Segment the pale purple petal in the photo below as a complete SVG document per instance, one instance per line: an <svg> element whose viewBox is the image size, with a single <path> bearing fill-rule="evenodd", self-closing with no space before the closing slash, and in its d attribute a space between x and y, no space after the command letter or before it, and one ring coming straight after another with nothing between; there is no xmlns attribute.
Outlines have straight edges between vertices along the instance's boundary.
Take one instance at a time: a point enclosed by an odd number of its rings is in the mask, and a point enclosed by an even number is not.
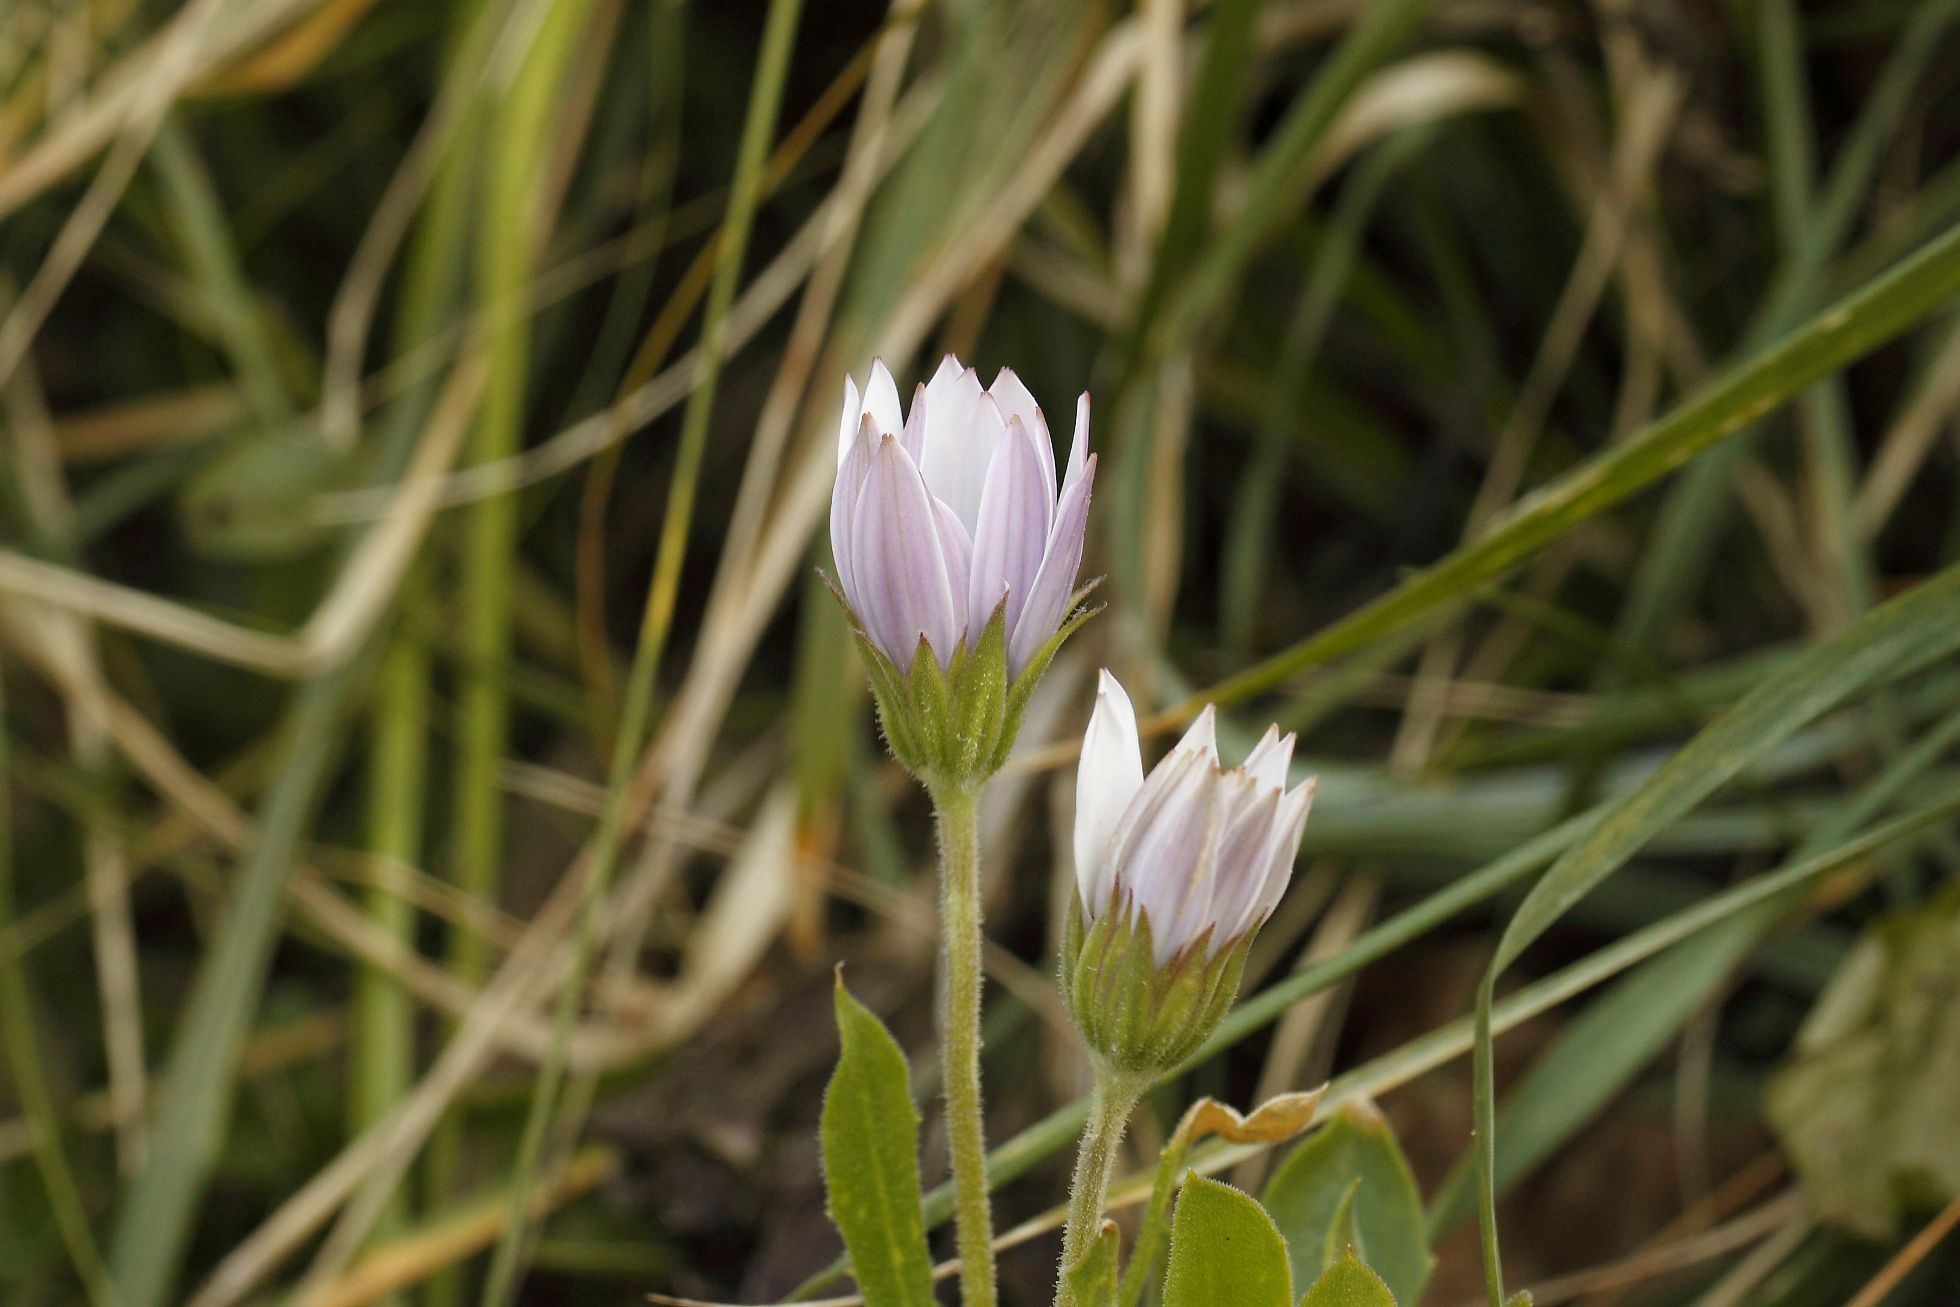
<svg viewBox="0 0 1960 1307"><path fill-rule="evenodd" d="M933 501L935 521L949 586L954 599L956 640L974 634L973 621L966 599L973 562L973 547L963 526L948 505L934 496ZM941 659L951 657L948 649Z"/></svg>
<svg viewBox="0 0 1960 1307"><path fill-rule="evenodd" d="M1211 913L1216 928L1213 939L1214 951L1242 933L1250 924L1267 883L1273 848L1272 834L1283 797L1277 789L1265 789L1243 774L1219 849L1217 879Z"/></svg>
<svg viewBox="0 0 1960 1307"><path fill-rule="evenodd" d="M859 438L850 444L833 488L830 528L838 584L855 611L859 607L856 591L852 530L863 488L870 472L878 435L872 429L873 423L867 416L859 425Z"/></svg>
<svg viewBox="0 0 1960 1307"><path fill-rule="evenodd" d="M1078 476L1071 477L1063 487L1041 565L1009 639L1009 671L1018 675L1064 620L1074 590L1081 561L1096 464L1092 455Z"/></svg>
<svg viewBox="0 0 1960 1307"><path fill-rule="evenodd" d="M1058 495L1053 442L1045 417L1031 393L1011 369L1003 367L997 375L989 391L1010 424L1017 418L1036 441L1041 454L1041 467L1047 500L1052 504Z"/></svg>
<svg viewBox="0 0 1960 1307"><path fill-rule="evenodd" d="M841 470L851 450L853 439L858 431L862 407L861 398L854 379L846 374L844 399L838 437L838 465Z"/></svg>
<svg viewBox="0 0 1960 1307"><path fill-rule="evenodd" d="M1041 479L1041 464L1050 459L1018 417L1010 420L1007 436L995 453L982 495L973 545L973 564L966 608L973 623L986 624L1004 594L1006 598L1005 631L1013 631L1044 557L1054 504Z"/></svg>
<svg viewBox="0 0 1960 1307"><path fill-rule="evenodd" d="M1116 867L1110 843L1118 824L1144 782L1137 724L1132 704L1119 682L1105 668L1099 672L1097 696L1079 757L1073 842L1077 879L1085 914L1091 922L1101 914L1114 888Z"/></svg>
<svg viewBox="0 0 1960 1307"><path fill-rule="evenodd" d="M1318 782L1318 777L1311 777L1284 797L1274 820L1263 884L1248 923L1261 921L1272 912L1289 884Z"/></svg>
<svg viewBox="0 0 1960 1307"><path fill-rule="evenodd" d="M860 619L876 645L901 668L908 668L922 634L942 664L950 657L957 639L957 617L932 499L920 474L894 435L881 436L853 526L853 572L859 595L856 600Z"/></svg>
<svg viewBox="0 0 1960 1307"><path fill-rule="evenodd" d="M1196 755L1175 753L1163 759L1146 780L1111 839L1118 878L1151 919L1156 958L1161 964L1192 938L1181 932L1191 915L1188 910L1195 898L1209 899L1208 881L1217 834L1213 798L1220 774Z"/></svg>
<svg viewBox="0 0 1960 1307"><path fill-rule="evenodd" d="M897 388L893 378L881 359L874 359L863 399L865 410L876 418L878 433L896 435L902 431L904 421Z"/></svg>

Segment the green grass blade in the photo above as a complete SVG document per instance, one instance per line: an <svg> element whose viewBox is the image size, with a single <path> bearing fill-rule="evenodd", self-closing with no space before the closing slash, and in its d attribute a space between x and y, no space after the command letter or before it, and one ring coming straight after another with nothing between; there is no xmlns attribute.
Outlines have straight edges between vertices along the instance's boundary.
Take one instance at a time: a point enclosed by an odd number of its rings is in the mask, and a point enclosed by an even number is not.
<svg viewBox="0 0 1960 1307"><path fill-rule="evenodd" d="M1230 703L1273 689L1300 672L1355 649L1443 606L1464 599L1474 588L1506 573L1542 546L1738 432L1806 388L1889 341L1937 309L1960 290L1960 224L1907 260L1625 442L1524 499L1479 539L1414 575L1349 617L1194 696L1167 715L1188 716L1205 702Z"/></svg>

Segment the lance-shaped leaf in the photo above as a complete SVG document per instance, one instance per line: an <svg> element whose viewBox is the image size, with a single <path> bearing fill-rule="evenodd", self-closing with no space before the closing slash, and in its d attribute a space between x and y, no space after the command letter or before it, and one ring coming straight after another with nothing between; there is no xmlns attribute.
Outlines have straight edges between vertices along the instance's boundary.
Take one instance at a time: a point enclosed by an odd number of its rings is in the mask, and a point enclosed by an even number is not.
<svg viewBox="0 0 1960 1307"><path fill-rule="evenodd" d="M904 1055L880 1021L844 989L840 970L834 997L841 1044L839 1061L825 1094L821 1117L821 1135L829 1214L841 1233L867 1307L930 1307L934 1300L922 1207L917 1151L919 1117L912 1098Z"/></svg>
<svg viewBox="0 0 1960 1307"><path fill-rule="evenodd" d="M1164 1307L1291 1307L1292 1283L1286 1244L1275 1224L1255 1199L1230 1186L1193 1175L1179 1198L1173 1228L1169 1271L1164 1294Z"/></svg>
<svg viewBox="0 0 1960 1307"><path fill-rule="evenodd" d="M1339 1220L1349 1223L1374 1268L1400 1302L1417 1303L1433 1266L1422 1202L1408 1165L1385 1120L1369 1104L1359 1101L1347 1104L1335 1118L1296 1148L1272 1176L1263 1195L1265 1204L1287 1239L1295 1276L1303 1282L1317 1278L1326 1267L1330 1231Z"/></svg>

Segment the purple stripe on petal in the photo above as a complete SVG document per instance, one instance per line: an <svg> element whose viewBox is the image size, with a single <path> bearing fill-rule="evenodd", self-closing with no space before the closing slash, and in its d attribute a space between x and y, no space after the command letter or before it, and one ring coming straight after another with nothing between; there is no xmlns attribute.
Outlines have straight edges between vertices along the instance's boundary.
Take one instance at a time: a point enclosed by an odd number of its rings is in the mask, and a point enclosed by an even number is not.
<svg viewBox="0 0 1960 1307"><path fill-rule="evenodd" d="M956 613L937 525L936 508L923 480L895 436L881 436L856 516L853 531L853 570L862 599L859 615L876 645L901 668L909 667L919 638L923 635L942 664L949 659L957 639Z"/></svg>
<svg viewBox="0 0 1960 1307"><path fill-rule="evenodd" d="M1095 456L1091 456L1080 472L1064 485L1041 565L1009 638L1009 667L1017 675L1060 625L1075 587L1082 556L1096 466Z"/></svg>
<svg viewBox="0 0 1960 1307"><path fill-rule="evenodd" d="M1012 631L1043 560L1054 507L1041 481L1040 464L1048 455L1037 451L1034 438L1017 417L1009 423L1007 436L994 455L980 503L973 548L973 565L966 609L973 623L985 623L1006 594L1006 631Z"/></svg>

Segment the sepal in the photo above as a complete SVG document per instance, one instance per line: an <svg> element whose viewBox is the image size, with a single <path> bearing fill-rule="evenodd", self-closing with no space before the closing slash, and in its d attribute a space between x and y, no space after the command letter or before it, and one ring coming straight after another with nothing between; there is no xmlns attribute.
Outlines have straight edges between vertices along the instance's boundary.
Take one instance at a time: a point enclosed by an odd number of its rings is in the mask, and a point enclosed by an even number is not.
<svg viewBox="0 0 1960 1307"><path fill-rule="evenodd" d="M1149 917L1119 884L1111 902L1093 924L1085 924L1080 902L1072 895L1065 927L1060 981L1065 1001L1088 1046L1109 1071L1152 1078L1177 1066L1194 1053L1213 1032L1235 999L1256 929L1248 929L1213 953L1208 931L1161 965L1156 963Z"/></svg>
<svg viewBox="0 0 1960 1307"><path fill-rule="evenodd" d="M1083 587L1072 599L1073 612L1035 654L1018 676L1010 676L1005 631L1005 600L998 604L976 643L963 639L943 665L928 641L921 637L908 669L901 669L876 646L835 581L819 573L845 613L869 678L886 742L899 763L930 788L975 789L1001 768L1012 748L1029 698L1064 641L1099 609L1079 606L1095 583Z"/></svg>

